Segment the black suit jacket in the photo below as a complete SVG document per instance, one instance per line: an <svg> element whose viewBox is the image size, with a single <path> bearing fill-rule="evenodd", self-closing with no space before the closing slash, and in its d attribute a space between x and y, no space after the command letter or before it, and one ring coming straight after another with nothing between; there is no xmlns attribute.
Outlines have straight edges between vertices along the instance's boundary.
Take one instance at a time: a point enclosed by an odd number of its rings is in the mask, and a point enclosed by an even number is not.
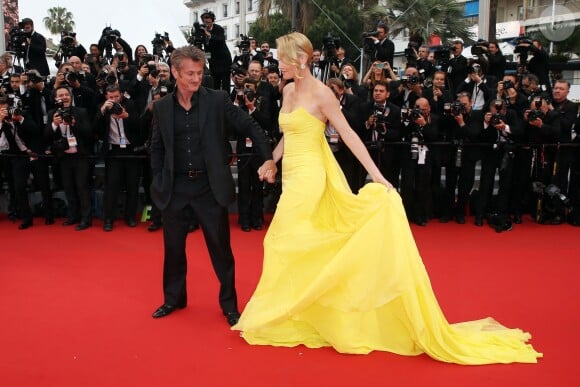
<svg viewBox="0 0 580 387"><path fill-rule="evenodd" d="M252 138L253 143L264 160L272 159L271 149L262 130L249 115L233 105L225 91L208 89L200 86L199 111L199 126L201 134L201 145L210 186L216 201L221 205L226 207L235 200L235 185L229 164L230 158L230 152L229 139L231 135L227 129L231 128L242 135ZM156 206L163 211L171 200L174 182L174 121L173 112L176 94L172 93L155 102L153 106L154 114L151 145L151 162L152 172L151 197Z"/></svg>
<svg viewBox="0 0 580 387"><path fill-rule="evenodd" d="M38 70L41 75L46 76L50 74L49 68L46 57L46 40L43 35L39 34L38 32L34 31L31 37L31 42L27 49L27 55L26 70L33 69Z"/></svg>
<svg viewBox="0 0 580 387"><path fill-rule="evenodd" d="M212 73L220 73L229 72L232 64L232 58L229 50L225 42L225 30L219 25L213 24L209 41L208 39L207 51L212 54L209 60L210 69Z"/></svg>

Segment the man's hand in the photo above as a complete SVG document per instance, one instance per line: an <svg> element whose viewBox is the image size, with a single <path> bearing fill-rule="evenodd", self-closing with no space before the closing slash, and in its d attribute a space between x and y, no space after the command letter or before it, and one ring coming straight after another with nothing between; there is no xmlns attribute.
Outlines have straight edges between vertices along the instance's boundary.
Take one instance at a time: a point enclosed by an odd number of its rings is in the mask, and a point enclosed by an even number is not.
<svg viewBox="0 0 580 387"><path fill-rule="evenodd" d="M266 181L270 183L274 183L277 171L276 163L272 160L268 160L263 163L263 164L258 170L259 179L262 181L266 180Z"/></svg>

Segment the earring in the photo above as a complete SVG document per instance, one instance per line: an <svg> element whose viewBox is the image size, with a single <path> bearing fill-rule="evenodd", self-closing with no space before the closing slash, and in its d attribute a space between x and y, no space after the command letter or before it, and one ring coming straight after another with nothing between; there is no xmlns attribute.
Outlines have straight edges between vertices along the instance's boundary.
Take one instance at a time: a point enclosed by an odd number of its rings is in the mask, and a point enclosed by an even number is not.
<svg viewBox="0 0 580 387"><path fill-rule="evenodd" d="M301 69L305 69L306 67L304 63L303 62L300 66Z"/></svg>

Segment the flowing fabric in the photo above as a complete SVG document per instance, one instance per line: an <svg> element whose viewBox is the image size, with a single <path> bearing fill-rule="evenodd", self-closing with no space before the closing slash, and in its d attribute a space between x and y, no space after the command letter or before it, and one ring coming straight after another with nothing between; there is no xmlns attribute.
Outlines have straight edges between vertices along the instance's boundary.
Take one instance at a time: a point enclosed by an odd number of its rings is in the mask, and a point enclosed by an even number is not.
<svg viewBox="0 0 580 387"><path fill-rule="evenodd" d="M462 364L510 363L515 362L535 363L541 355L525 342L532 336L518 329L507 329L491 318L455 324L448 323L439 306L415 243L398 193L376 183L367 184L357 195L353 195L323 135L325 124L300 107L292 112L280 114L280 125L284 132L283 183L281 198L265 239L263 272L257 288L234 329L250 344L293 347L301 344L312 348L331 346L341 353L365 354L374 350L387 351L403 355L427 354L437 360Z"/></svg>

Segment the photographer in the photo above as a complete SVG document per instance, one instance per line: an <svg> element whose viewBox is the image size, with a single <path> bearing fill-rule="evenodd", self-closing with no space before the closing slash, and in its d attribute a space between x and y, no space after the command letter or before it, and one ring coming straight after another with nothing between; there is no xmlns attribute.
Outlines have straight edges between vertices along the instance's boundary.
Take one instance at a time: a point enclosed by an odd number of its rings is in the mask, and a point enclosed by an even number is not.
<svg viewBox="0 0 580 387"><path fill-rule="evenodd" d="M404 74L401 78L400 82L397 83L391 82L391 86L397 87L392 90L397 92L391 99L392 102L401 108L406 108L413 107L418 98L422 97L423 90L421 77L417 69L413 67L407 67Z"/></svg>
<svg viewBox="0 0 580 387"><path fill-rule="evenodd" d="M395 51L395 47L393 42L388 37L389 27L382 21L377 24L376 31L378 35L365 38L367 39L371 39L374 45L375 51L372 57L375 60L381 62L388 62L391 67L393 66L393 59Z"/></svg>
<svg viewBox="0 0 580 387"><path fill-rule="evenodd" d="M203 24L202 29L207 43L206 50L210 55L209 62L210 72L214 82L214 89L220 89L230 92L230 68L232 64L232 58L229 50L225 42L225 32L222 26L215 24L215 14L210 11L202 14L201 17Z"/></svg>
<svg viewBox="0 0 580 387"><path fill-rule="evenodd" d="M34 30L34 24L31 18L25 18L20 22L19 26L26 33L26 37L24 51L25 55L24 58L25 70L35 69L42 75L47 77L50 73L46 56L46 38Z"/></svg>
<svg viewBox="0 0 580 387"><path fill-rule="evenodd" d="M18 214L22 221L18 228L23 231L33 225L33 215L28 196L27 188L29 175L32 171L36 183L41 189L46 225L53 224L52 201L47 164L39 160L38 153L43 151L42 136L39 132L38 125L23 113L22 109L15 100L11 100L7 95L0 95L0 149L3 153L12 155L7 161L11 169L14 185L15 203L18 210Z"/></svg>
<svg viewBox="0 0 580 387"><path fill-rule="evenodd" d="M90 67L87 72L87 70L83 68L83 62L80 57L74 56L69 57L69 62L72 66L74 70L81 85L95 92L97 88L96 84L95 77L90 71Z"/></svg>
<svg viewBox="0 0 580 387"><path fill-rule="evenodd" d="M413 222L421 226L425 226L429 218L431 207L431 180L432 160L430 148L423 143L437 140L439 122L438 117L432 115L429 101L425 98L419 98L412 109L401 109L402 127L402 140L410 144L401 148L402 167L401 182L401 194L407 217Z"/></svg>
<svg viewBox="0 0 580 387"><path fill-rule="evenodd" d="M117 51L117 53L115 54L111 63L111 67L116 73L118 81L119 86L123 92L130 90L130 86L132 81L136 78L138 71L137 66L130 64L130 59L128 56L128 54L122 51Z"/></svg>
<svg viewBox="0 0 580 387"><path fill-rule="evenodd" d="M486 107L493 96L493 90L496 88L492 85L488 85L488 81L480 64L476 62L472 62L468 65L466 78L457 88L457 93L468 92L472 95L472 110L482 110Z"/></svg>
<svg viewBox="0 0 580 387"><path fill-rule="evenodd" d="M278 60L274 59L272 52L270 50L270 46L268 42L263 42L260 47L260 51L257 55L252 58L253 60L257 60L261 62L264 72L262 78L266 79L267 75L268 68L278 68L278 64L279 64Z"/></svg>
<svg viewBox="0 0 580 387"><path fill-rule="evenodd" d="M389 63L390 62L382 62L374 61L362 80L362 85L366 88L367 92L367 96L362 100L365 101L372 99L372 95L374 87L377 81L383 81L388 83L394 80L398 80L398 76L394 72Z"/></svg>
<svg viewBox="0 0 580 387"><path fill-rule="evenodd" d="M97 44L91 44L89 48L89 53L85 57L84 62L90 66L90 71L93 76L96 76L100 71L102 67L103 61L102 54Z"/></svg>
<svg viewBox="0 0 580 387"><path fill-rule="evenodd" d="M450 91L446 89L445 85L446 81L446 73L443 71L437 71L433 74L433 78L431 87L424 88L422 93L423 97L429 101L431 107L431 111L439 116L442 116L444 112L444 105L453 102L453 97Z"/></svg>
<svg viewBox="0 0 580 387"><path fill-rule="evenodd" d="M346 52L343 46L339 46L339 39L334 39L334 48L326 42L325 66L329 66L329 77L340 77L342 67L353 62L350 59L346 57Z"/></svg>
<svg viewBox="0 0 580 387"><path fill-rule="evenodd" d="M323 77L325 72L325 67L326 63L321 60L322 51L318 49L314 49L313 54L312 61L310 65L310 71L313 76L317 79L321 81L323 81Z"/></svg>
<svg viewBox="0 0 580 387"><path fill-rule="evenodd" d="M483 111L472 111L471 96L467 91L458 95L454 103L444 106L444 115L451 118L449 127L446 129L442 127L440 131L446 140L455 143L456 147L442 149L438 161L439 165L445 167L445 195L440 222L448 222L453 214L458 224L465 224L465 213L469 195L473 187L475 175L475 164L481 157L480 149L470 146L465 148L463 144L475 141L481 132L481 123L483 119ZM458 192L456 201L455 193L456 188Z"/></svg>
<svg viewBox="0 0 580 387"><path fill-rule="evenodd" d="M570 144L574 141L572 130L579 108L579 104L571 101L567 98L570 90L570 83L563 80L557 80L552 89L552 101L551 106L553 110L560 115L560 127L561 129L560 144ZM557 165L556 178L554 182L560 189L563 194L568 195L569 191L568 176L575 158L579 154L580 149L567 146L558 147L557 156Z"/></svg>
<svg viewBox="0 0 580 387"><path fill-rule="evenodd" d="M47 153L53 154L58 158L64 191L68 205L68 219L62 224L68 226L79 223L76 227L77 232L91 227L92 218L91 197L90 191L91 181L91 166L92 162L89 157L93 155L94 131L89 117L85 109L72 106L73 97L69 88L65 86L60 86L54 90L54 96L56 109L50 110L48 114L51 121L45 126L44 133L45 140L49 146Z"/></svg>
<svg viewBox="0 0 580 387"><path fill-rule="evenodd" d="M449 76L448 80L449 84L449 88L454 94L458 93L458 89L462 82L467 78L468 72L468 65L467 58L462 55L464 44L463 40L459 38L452 40L452 44L451 51L452 57L449 61L449 66L447 70Z"/></svg>
<svg viewBox="0 0 580 387"><path fill-rule="evenodd" d="M132 50L129 44L125 40L121 38L121 34L118 30L114 30L110 27L105 27L102 32L101 36L98 43L98 49L100 53L104 55L104 62L111 64L113 60L113 49L116 53L120 52L125 53L128 64L133 64Z"/></svg>
<svg viewBox="0 0 580 387"><path fill-rule="evenodd" d="M63 31L61 34L61 38L57 53L52 57L55 61L55 65L58 69L62 62L70 61L73 56L80 58L81 62L86 58L87 52L85 48L77 41L76 37L76 33L72 32Z"/></svg>
<svg viewBox="0 0 580 387"><path fill-rule="evenodd" d="M537 39L530 40L525 37L520 37L515 52L520 52L520 55L524 54L520 61L525 63L525 60L528 56L530 52L533 56L527 64L527 70L531 73L537 76L539 80L538 84L544 87L546 91L551 92L551 86L549 76L549 58L548 54L544 49L541 42Z"/></svg>
<svg viewBox="0 0 580 387"><path fill-rule="evenodd" d="M482 164L480 178L479 194L477 202L472 204L475 210L475 226L482 226L485 214L490 212L488 206L493 195L494 183L496 170L499 174L499 188L497 205L493 217L488 217L488 223L498 232L511 230L512 224L509 215L509 205L512 198L512 191L511 187L514 170L514 160L517 142L521 141L523 132L520 120L515 111L507 108L505 102L501 99L493 99L489 105L489 111L485 113L478 142L490 144L482 149Z"/></svg>
<svg viewBox="0 0 580 387"><path fill-rule="evenodd" d="M505 74L506 59L501 50L497 41L490 41L488 46L487 57L489 65L486 74L493 77L498 81L502 80Z"/></svg>
<svg viewBox="0 0 580 387"><path fill-rule="evenodd" d="M263 161L255 149L251 138L236 136L236 146L238 174L238 205L239 217L238 222L243 231L248 232L252 229L261 230L263 226L263 213L264 201L263 184L258 177L258 168L262 165ZM241 83L242 89L236 89L236 97L233 101L234 105L238 106L252 117L264 131L267 138L273 145L272 130L272 97L273 89L270 84L259 81L261 73L261 63L257 61L252 61L248 72L251 76L245 77ZM240 82L236 82L239 87Z"/></svg>
<svg viewBox="0 0 580 387"><path fill-rule="evenodd" d="M524 112L528 107L529 105L527 97L519 91L519 78L514 74L506 74L503 78L497 85L497 91L496 98L502 99L508 109L515 111L520 119L523 119Z"/></svg>
<svg viewBox="0 0 580 387"><path fill-rule="evenodd" d="M367 94L367 90L359 84L359 77L356 69L353 64L348 63L343 65L340 71L340 78L343 82L345 87L345 91L350 94L356 95L358 97L362 100L366 100Z"/></svg>
<svg viewBox="0 0 580 387"><path fill-rule="evenodd" d="M545 186L553 182L553 166L555 159L556 149L552 147L545 147L544 144L554 144L560 141L561 134L560 121L560 114L551 109L549 104L544 97L536 96L531 102L528 110L524 111L523 134L523 143L532 145L518 149L515 161L515 170L512 188L514 192L515 200L513 204L514 218L514 223L521 223L521 216L525 208L524 203L528 203L530 199L530 188L532 182L539 182ZM556 222L562 221L555 218Z"/></svg>
<svg viewBox="0 0 580 387"><path fill-rule="evenodd" d="M120 191L124 187L126 191L125 209L124 214L126 224L130 227L135 227L137 224L135 219L137 211L139 181L141 169L141 160L135 157L134 148L143 145L145 136L140 131L139 116L134 109L131 101L125 99L119 87L114 85L106 87L106 100L100 107L96 117L96 125L98 137L104 144L106 160L105 171L105 186L103 204L104 231L112 231Z"/></svg>
<svg viewBox="0 0 580 387"><path fill-rule="evenodd" d="M378 81L374 87L373 96L373 101L362 106L363 117L366 117L364 134L361 137L365 143L376 149L376 156L375 161L381 172L395 187L399 187L400 161L398 157L399 151L396 145L389 145L389 143L398 142L401 140L401 121L400 108L396 105L388 101L390 93L386 82Z"/></svg>
<svg viewBox="0 0 580 387"><path fill-rule="evenodd" d="M353 193L357 193L360 188L364 185L364 179L362 166L343 142L337 131L329 124L326 126L325 135L334 155L342 170ZM327 86L331 88L333 92L339 101L341 111L349 124L361 138L364 132L364 128L362 124L364 120L361 109L361 102L359 98L354 95L345 92L344 82L337 78L330 78L327 82Z"/></svg>

